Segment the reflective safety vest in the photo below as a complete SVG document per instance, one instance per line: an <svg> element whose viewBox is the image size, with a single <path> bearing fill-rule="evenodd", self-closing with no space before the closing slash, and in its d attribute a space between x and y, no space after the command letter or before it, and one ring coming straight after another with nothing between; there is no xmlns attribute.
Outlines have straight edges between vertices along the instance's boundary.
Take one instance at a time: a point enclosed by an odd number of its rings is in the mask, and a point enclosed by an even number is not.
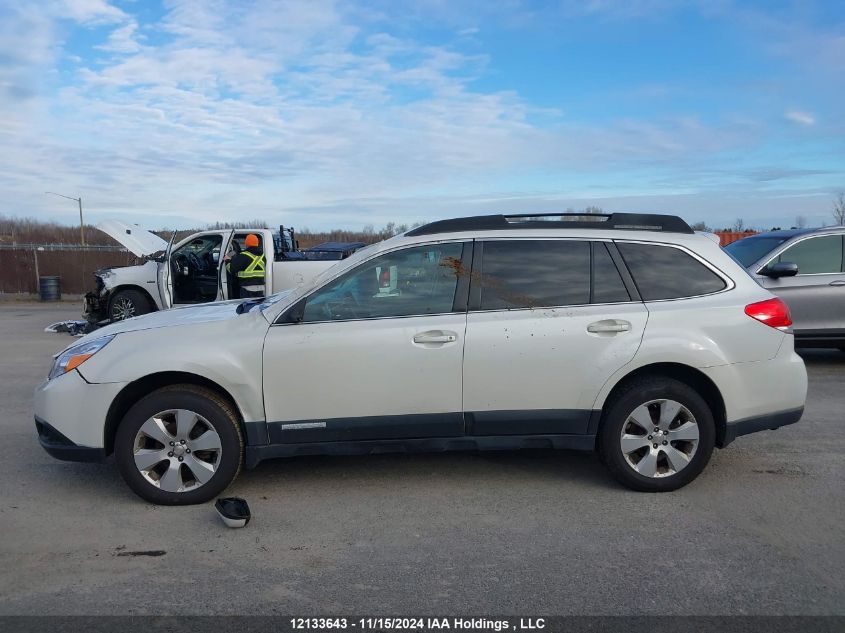
<svg viewBox="0 0 845 633"><path fill-rule="evenodd" d="M236 276L240 279L255 279L259 278L263 279L265 275L265 258L263 254L259 255L255 255L247 251L242 251L241 254L248 256L252 260L246 269L238 272Z"/></svg>

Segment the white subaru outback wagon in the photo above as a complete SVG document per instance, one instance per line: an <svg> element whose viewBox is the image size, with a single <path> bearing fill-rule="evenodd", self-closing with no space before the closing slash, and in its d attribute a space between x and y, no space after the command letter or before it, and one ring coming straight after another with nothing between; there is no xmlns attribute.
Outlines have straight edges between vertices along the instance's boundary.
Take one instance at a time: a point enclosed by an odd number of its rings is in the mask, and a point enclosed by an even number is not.
<svg viewBox="0 0 845 633"><path fill-rule="evenodd" d="M601 216L484 216L437 221L365 249L324 272L311 284L261 300L198 305L145 315L99 329L57 355L47 381L35 393L35 421L41 445L56 458L86 461L113 456L125 481L141 498L164 505L205 502L224 491L243 466L253 467L263 459L298 455L537 448L595 450L619 482L639 491L670 491L689 483L704 469L715 447L725 447L738 436L797 422L803 413L807 383L804 363L795 353L789 310L707 236L697 235L679 217L619 213Z"/></svg>

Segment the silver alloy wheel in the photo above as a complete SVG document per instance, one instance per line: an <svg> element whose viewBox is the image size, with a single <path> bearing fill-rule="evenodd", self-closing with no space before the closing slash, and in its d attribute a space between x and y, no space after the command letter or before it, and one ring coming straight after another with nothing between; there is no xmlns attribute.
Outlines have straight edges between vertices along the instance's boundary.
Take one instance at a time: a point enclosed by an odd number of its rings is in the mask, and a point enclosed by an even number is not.
<svg viewBox="0 0 845 633"><path fill-rule="evenodd" d="M691 462L699 443L699 427L692 413L679 402L667 399L659 399L647 402L639 406L632 411L623 425L620 441L620 446L624 457L629 466L636 472L647 477L656 478L674 475L682 470Z"/></svg>
<svg viewBox="0 0 845 633"><path fill-rule="evenodd" d="M125 297L120 297L112 304L111 316L112 320L116 321L123 320L136 316L136 307L133 301Z"/></svg>
<svg viewBox="0 0 845 633"><path fill-rule="evenodd" d="M147 419L137 432L134 443L134 461L141 475L153 485L167 492L185 492L198 488L210 480L221 462L222 444L219 435L203 416L185 409L174 409L160 412Z"/></svg>

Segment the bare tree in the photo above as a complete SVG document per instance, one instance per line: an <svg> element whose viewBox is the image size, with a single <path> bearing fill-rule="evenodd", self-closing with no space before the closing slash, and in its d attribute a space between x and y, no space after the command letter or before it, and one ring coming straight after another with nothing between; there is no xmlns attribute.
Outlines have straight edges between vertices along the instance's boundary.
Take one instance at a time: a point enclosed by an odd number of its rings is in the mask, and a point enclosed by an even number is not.
<svg viewBox="0 0 845 633"><path fill-rule="evenodd" d="M712 232L712 229L703 221L699 221L690 226L695 231L699 231Z"/></svg>
<svg viewBox="0 0 845 633"><path fill-rule="evenodd" d="M832 212L836 225L845 225L845 192L840 191L834 199Z"/></svg>
<svg viewBox="0 0 845 633"><path fill-rule="evenodd" d="M795 219L795 228L800 228L798 229L805 228L807 225L807 218L803 215L798 215Z"/></svg>
<svg viewBox="0 0 845 633"><path fill-rule="evenodd" d="M732 230L735 232L741 232L745 230L744 220L741 218L737 218L733 225Z"/></svg>
<svg viewBox="0 0 845 633"><path fill-rule="evenodd" d="M604 213L603 209L600 207L594 205L590 205L585 208L583 212L586 214L600 214Z"/></svg>

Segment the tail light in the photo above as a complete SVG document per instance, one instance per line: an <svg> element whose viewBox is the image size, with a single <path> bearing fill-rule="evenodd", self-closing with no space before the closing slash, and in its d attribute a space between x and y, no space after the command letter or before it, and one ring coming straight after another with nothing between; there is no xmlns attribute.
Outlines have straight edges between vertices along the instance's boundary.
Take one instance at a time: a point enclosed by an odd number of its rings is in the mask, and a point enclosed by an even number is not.
<svg viewBox="0 0 845 633"><path fill-rule="evenodd" d="M785 329L792 325L792 321L789 309L786 303L778 298L773 298L767 300L750 304L745 307L745 313L752 318L761 322L771 327L779 329Z"/></svg>

